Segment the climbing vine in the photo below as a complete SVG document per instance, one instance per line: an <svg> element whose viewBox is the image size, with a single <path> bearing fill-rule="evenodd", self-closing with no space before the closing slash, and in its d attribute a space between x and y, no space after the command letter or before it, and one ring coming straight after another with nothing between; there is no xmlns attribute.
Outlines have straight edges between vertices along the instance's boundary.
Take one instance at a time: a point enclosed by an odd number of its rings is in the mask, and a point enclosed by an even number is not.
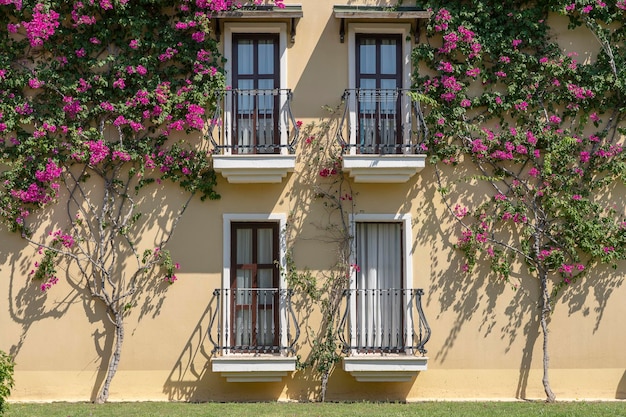
<svg viewBox="0 0 626 417"><path fill-rule="evenodd" d="M110 383L118 367L124 335L124 316L135 305L140 289L161 284L148 278L161 274L162 282L173 284L179 267L165 247L193 197L216 199L216 175L211 166L210 150L204 136L220 92L226 87L216 40L211 35L213 14L237 7L255 8L265 1L237 2L222 0L135 0L87 0L83 1L31 0L0 0L0 144L0 220L37 248L40 258L34 262L29 276L44 291L49 291L59 280L59 267L69 260L79 272L80 282L91 298L102 302L107 312L105 327L114 347L110 362L102 365L107 376L96 401L103 402L108 399ZM153 213L141 211L142 204L156 194L164 181L179 184L186 196L179 208L164 214L165 226L153 244L141 238ZM67 215L64 221L46 221L55 206ZM277 7L285 7L281 0L270 2ZM134 267L125 267L129 258Z"/></svg>
<svg viewBox="0 0 626 417"><path fill-rule="evenodd" d="M624 58L626 5L624 1L480 1L432 2L433 17L427 24L425 41L414 49L415 68L425 64L429 71L415 75L424 95L434 101L427 118L432 134L428 147L445 203L461 226L457 247L464 252L467 260L462 270L470 273L477 263L486 260L499 278L509 281L513 270L524 263L536 280L512 283L540 287L540 315L544 338L544 387L548 401L556 399L549 383L548 318L559 295L587 275L588 270L598 263L615 264L626 257L626 212L610 202L609 189L626 181L626 154L623 148L626 87L626 74ZM596 38L597 49L591 59L581 60L575 52L565 52L550 35L559 31L553 27L557 16L569 17L569 29L581 36ZM472 183L484 183L491 192L470 206L456 198ZM464 182L446 175L456 171L440 167L472 166L476 173Z"/></svg>
<svg viewBox="0 0 626 417"><path fill-rule="evenodd" d="M310 334L311 351L305 359L299 358L299 369L310 368L320 377L320 400L325 401L328 379L336 364L340 361L342 348L339 338L342 301L344 291L348 286L352 268L350 264L352 239L349 224L349 216L354 210L354 197L350 183L342 169L341 156L341 149L335 137L337 126L337 109L328 107L326 116L318 122L305 126L301 132L305 138L301 145L300 154L308 168L303 179L307 184L313 184L311 204L319 205L324 209L319 212L326 213L313 226L324 234L321 238L325 245L332 245L336 258L335 263L324 272L315 274L307 268L298 269L295 264L292 250L288 253L286 275L289 287L293 289L298 297L306 303L306 307L301 306L300 311L311 311L314 307L322 318L314 325L307 320L302 321L308 324L307 334ZM296 223L298 213L308 212L299 206L294 212L292 222Z"/></svg>

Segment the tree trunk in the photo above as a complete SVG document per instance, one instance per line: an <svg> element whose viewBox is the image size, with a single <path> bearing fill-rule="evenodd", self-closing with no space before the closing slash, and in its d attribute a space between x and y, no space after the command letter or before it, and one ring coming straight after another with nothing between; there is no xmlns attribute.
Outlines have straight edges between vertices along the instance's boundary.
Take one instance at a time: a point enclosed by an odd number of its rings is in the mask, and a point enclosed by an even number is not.
<svg viewBox="0 0 626 417"><path fill-rule="evenodd" d="M326 393L328 380L329 376L329 372L327 371L328 372L324 372L322 376L321 391L321 402L325 402Z"/></svg>
<svg viewBox="0 0 626 417"><path fill-rule="evenodd" d="M551 388L548 374L549 368L549 359L548 346L549 334L547 321L551 311L550 298L548 289L547 272L543 270L540 270L540 276L542 296L541 311L541 324L543 335L543 378L542 380L544 389L546 396L546 402L553 403L557 399Z"/></svg>
<svg viewBox="0 0 626 417"><path fill-rule="evenodd" d="M107 376L100 393L95 403L102 404L108 400L110 387L111 382L116 373L119 364L124 335L124 326L122 313L114 314L115 322L115 348L111 359L108 365Z"/></svg>

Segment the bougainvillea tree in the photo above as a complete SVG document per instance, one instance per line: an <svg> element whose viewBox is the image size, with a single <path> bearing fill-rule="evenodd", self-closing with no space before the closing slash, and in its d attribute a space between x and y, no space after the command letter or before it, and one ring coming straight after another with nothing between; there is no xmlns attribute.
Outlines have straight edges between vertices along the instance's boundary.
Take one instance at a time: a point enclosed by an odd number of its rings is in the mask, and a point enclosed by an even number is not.
<svg viewBox="0 0 626 417"><path fill-rule="evenodd" d="M219 197L214 190L216 179L203 135L218 92L225 88L216 41L210 35L212 14L235 7L254 7L262 2L241 3L221 0L104 0L60 1L0 0L0 216L9 228L38 248L39 258L34 261L30 277L43 291L50 291L59 280L59 264L69 259L81 276L81 287L95 300L104 303L114 348L109 363L102 365L108 373L97 400L102 403L108 399L110 383L118 367L124 335L124 318L142 286L158 284L157 275L172 284L178 267L164 247L194 194L203 199ZM169 222L149 248L140 238L147 219L158 214L139 212L140 201L150 195L149 187L166 180L178 183L189 196L177 211L167 214Z"/></svg>
<svg viewBox="0 0 626 417"><path fill-rule="evenodd" d="M508 281L512 272L530 273L532 280L523 279L515 285L540 286L539 315L543 338L543 384L548 402L555 399L549 380L548 319L558 297L582 279L592 279L588 272L595 263L615 264L626 257L626 221L623 207L614 206L608 197L612 187L626 180L626 155L623 148L626 93L626 4L623 0L478 1L432 2L433 16L427 26L426 42L416 47L414 60L429 67L428 75L418 74L418 83L426 97L434 102L428 116L432 134L428 147L435 166L470 166L477 171L471 181L491 191L481 199L474 190L472 207L454 201L468 182L446 176L444 172L455 175L455 169L436 169L444 200L462 227L457 246L465 253L467 262L462 268L469 272L480 262L488 259L496 276ZM568 30L584 39L594 38L596 49L583 61L574 53L564 53L550 34ZM569 27L554 29L551 24L563 15L569 18Z"/></svg>

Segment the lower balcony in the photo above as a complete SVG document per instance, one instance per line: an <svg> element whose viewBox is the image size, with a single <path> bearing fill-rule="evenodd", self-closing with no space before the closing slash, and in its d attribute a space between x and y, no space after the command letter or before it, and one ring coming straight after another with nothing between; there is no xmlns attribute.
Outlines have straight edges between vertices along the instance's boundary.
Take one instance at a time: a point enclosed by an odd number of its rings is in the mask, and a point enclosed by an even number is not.
<svg viewBox="0 0 626 417"><path fill-rule="evenodd" d="M212 371L221 374L229 382L278 382L297 369L294 347L300 332L292 307L290 290L273 288L216 289L211 303L213 309L208 336L213 346L211 363Z"/></svg>
<svg viewBox="0 0 626 417"><path fill-rule="evenodd" d="M282 378L290 374L296 370L296 357L264 356L228 355L230 356L215 357L211 360L213 372L219 373L226 378L227 382L280 382Z"/></svg>
<svg viewBox="0 0 626 417"><path fill-rule="evenodd" d="M341 321L339 337L343 344L343 349L346 355L343 359L343 369L360 382L408 382L420 372L427 370L426 344L430 337L431 331L424 314L421 303L422 289L351 289L344 292L345 304L346 308Z"/></svg>

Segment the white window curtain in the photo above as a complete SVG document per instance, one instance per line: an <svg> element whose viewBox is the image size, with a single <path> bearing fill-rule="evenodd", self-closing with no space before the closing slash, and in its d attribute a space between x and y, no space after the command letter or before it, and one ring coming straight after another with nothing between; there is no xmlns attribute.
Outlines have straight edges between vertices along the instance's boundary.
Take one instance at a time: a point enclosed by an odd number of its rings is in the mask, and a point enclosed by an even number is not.
<svg viewBox="0 0 626 417"><path fill-rule="evenodd" d="M252 283L252 270L248 269L237 269L236 277L235 312L235 343L237 346L250 345L252 341L252 311L251 307L252 301L252 295L251 291ZM236 234L237 244L236 253L236 260L238 264L250 264L252 261L252 229L237 229Z"/></svg>
<svg viewBox="0 0 626 417"><path fill-rule="evenodd" d="M357 309L356 320L357 342L359 350L400 350L404 345L403 320L404 296L402 286L402 227L400 223L372 223L364 222L356 224L356 256L358 268L356 287L356 303Z"/></svg>

